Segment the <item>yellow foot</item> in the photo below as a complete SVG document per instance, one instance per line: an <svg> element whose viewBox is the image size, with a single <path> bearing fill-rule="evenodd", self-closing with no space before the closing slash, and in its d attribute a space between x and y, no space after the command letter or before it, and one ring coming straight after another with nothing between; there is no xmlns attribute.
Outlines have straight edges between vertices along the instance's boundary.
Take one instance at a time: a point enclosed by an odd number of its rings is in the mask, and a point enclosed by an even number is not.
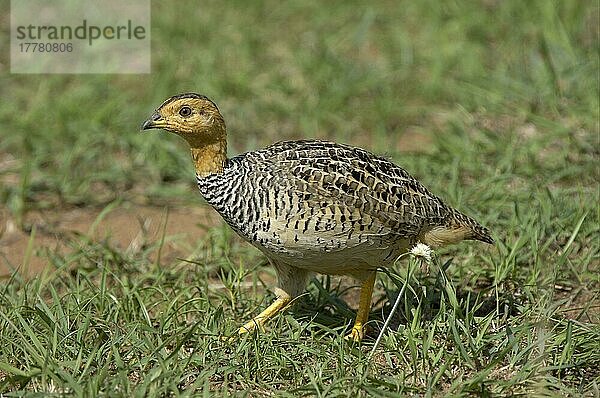
<svg viewBox="0 0 600 398"><path fill-rule="evenodd" d="M264 332L264 327L263 322L257 321L254 319L241 326L238 330L238 332L230 336L221 336L220 339L221 341L232 342L236 341L244 334L248 333L252 333L258 331Z"/></svg>
<svg viewBox="0 0 600 398"><path fill-rule="evenodd" d="M235 335L231 336L220 336L220 341L226 342L229 343L236 341L239 336L238 335Z"/></svg>
<svg viewBox="0 0 600 398"><path fill-rule="evenodd" d="M249 326L250 322L248 322L248 323L238 329L238 332L230 336L222 336L220 337L221 341L232 342L236 341L243 335L247 333L251 333L257 330L264 331L264 329L261 325L257 327L258 326Z"/></svg>
<svg viewBox="0 0 600 398"><path fill-rule="evenodd" d="M365 334L365 327L357 326L355 325L352 329L350 333L344 337L346 340L350 340L356 342L360 342L363 338Z"/></svg>
<svg viewBox="0 0 600 398"><path fill-rule="evenodd" d="M375 281L376 273L372 272L364 281L361 287L359 306L355 322L351 331L345 338L356 342L360 342L366 334L366 324L368 320L371 302L371 298Z"/></svg>
<svg viewBox="0 0 600 398"><path fill-rule="evenodd" d="M265 331L264 326L264 322L265 322L264 318L258 318L258 317L249 321L242 326L238 329L238 335L241 335L245 333L250 333L256 331L264 332Z"/></svg>

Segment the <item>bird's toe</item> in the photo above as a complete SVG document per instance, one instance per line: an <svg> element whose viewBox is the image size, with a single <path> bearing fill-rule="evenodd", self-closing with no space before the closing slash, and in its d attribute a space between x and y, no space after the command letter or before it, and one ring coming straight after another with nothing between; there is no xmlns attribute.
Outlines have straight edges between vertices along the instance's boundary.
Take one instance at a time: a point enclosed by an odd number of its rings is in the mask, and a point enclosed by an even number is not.
<svg viewBox="0 0 600 398"><path fill-rule="evenodd" d="M349 341L359 342L364 338L365 332L365 328L363 327L358 327L354 326L348 335L345 336L345 339Z"/></svg>

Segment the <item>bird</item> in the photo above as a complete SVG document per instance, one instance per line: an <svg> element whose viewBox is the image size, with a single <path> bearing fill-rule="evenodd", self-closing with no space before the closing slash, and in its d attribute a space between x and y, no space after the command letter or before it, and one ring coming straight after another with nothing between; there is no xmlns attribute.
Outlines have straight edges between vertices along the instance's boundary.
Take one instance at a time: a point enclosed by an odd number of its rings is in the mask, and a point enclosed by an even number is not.
<svg viewBox="0 0 600 398"><path fill-rule="evenodd" d="M189 144L198 187L202 196L242 238L260 250L276 270L278 282L273 291L276 298L269 306L238 329L239 335L263 329L266 322L286 308L294 298L303 293L313 273L351 276L360 283L360 298L356 317L347 339L359 342L365 337L365 326L368 320L377 269L391 267L399 257L417 244L424 244L435 248L465 240L476 240L490 244L494 243L490 230L473 219L446 204L405 170L389 160L358 147L322 140L281 141L264 148L227 158L227 131L224 118L216 104L206 96L195 93L182 93L166 99L142 124L141 130L160 129L179 135Z"/></svg>

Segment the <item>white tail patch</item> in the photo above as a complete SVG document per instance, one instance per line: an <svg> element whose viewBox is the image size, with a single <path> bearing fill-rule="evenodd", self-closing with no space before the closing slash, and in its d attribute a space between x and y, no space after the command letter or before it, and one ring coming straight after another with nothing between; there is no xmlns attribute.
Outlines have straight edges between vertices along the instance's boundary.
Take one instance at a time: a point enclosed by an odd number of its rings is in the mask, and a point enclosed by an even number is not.
<svg viewBox="0 0 600 398"><path fill-rule="evenodd" d="M472 230L470 228L463 226L437 226L426 232L420 237L420 241L425 244L435 248L438 247L459 242L463 240L472 234Z"/></svg>

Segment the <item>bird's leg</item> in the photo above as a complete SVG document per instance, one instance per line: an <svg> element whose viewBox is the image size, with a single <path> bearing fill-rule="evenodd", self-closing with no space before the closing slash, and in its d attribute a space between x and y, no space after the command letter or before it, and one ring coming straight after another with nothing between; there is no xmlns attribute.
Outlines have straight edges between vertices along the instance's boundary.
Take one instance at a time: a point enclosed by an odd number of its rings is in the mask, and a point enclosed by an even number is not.
<svg viewBox="0 0 600 398"><path fill-rule="evenodd" d="M365 324L367 323L371 306L371 298L373 291L376 276L376 272L372 272L363 282L361 288L359 306L355 322L351 331L345 338L348 340L352 340L356 342L361 341L365 333Z"/></svg>
<svg viewBox="0 0 600 398"><path fill-rule="evenodd" d="M302 293L311 274L311 272L275 262L269 259L270 263L274 266L277 272L279 287L273 290L277 297L274 302L258 315L248 322L243 325L238 331L239 334L251 332L257 329L262 330L265 322L279 313L287 307L293 299Z"/></svg>
<svg viewBox="0 0 600 398"><path fill-rule="evenodd" d="M292 298L291 295L282 289L276 287L275 292L277 299L263 311L258 315L251 320L244 324L238 331L239 334L250 332L256 329L262 330L265 322L277 314L289 304Z"/></svg>

